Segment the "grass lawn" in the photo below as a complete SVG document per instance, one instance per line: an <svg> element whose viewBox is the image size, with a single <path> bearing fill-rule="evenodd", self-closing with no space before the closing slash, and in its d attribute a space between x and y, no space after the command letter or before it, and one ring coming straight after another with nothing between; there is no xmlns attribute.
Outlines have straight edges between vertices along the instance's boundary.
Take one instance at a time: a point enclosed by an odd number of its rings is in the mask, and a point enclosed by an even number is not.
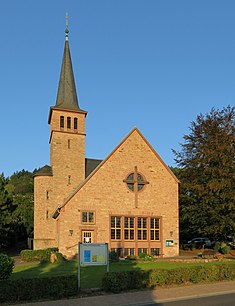
<svg viewBox="0 0 235 306"><path fill-rule="evenodd" d="M77 270L78 268L77 261L68 261L60 264L42 263L44 264L34 263L30 263L26 265L22 266L15 267L11 279L31 278L40 277L47 277L69 275L77 275ZM158 269L171 269L179 267L192 266L199 265L198 263L172 262L157 262L126 262L110 263L110 271L125 271L137 269L143 270ZM103 276L106 271L106 266L95 266L91 267L81 267L81 288L96 288L101 286L101 281ZM206 265L210 265L211 263L200 263L200 265L206 264ZM229 264L232 262L223 262L223 264ZM217 262L212 263L216 265Z"/></svg>

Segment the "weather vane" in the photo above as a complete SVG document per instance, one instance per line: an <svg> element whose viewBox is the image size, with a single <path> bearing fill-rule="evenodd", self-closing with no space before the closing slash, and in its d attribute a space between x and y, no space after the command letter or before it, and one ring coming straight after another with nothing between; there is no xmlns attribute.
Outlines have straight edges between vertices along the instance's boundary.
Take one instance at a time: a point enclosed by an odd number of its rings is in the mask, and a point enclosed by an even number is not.
<svg viewBox="0 0 235 306"><path fill-rule="evenodd" d="M68 26L68 13L66 13L66 18L65 16L66 20L66 27L65 31L66 35L66 40L68 40L68 35L69 31Z"/></svg>

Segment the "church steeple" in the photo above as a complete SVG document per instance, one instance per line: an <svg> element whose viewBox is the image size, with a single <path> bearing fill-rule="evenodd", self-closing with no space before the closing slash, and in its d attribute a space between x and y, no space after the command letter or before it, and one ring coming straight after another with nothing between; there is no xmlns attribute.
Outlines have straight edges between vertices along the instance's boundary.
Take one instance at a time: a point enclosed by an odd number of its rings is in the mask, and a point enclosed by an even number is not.
<svg viewBox="0 0 235 306"><path fill-rule="evenodd" d="M73 110L80 110L78 103L78 101L74 77L70 52L68 37L69 30L68 29L68 18L66 15L66 31L65 29L66 37L64 51L61 70L56 103L55 107L57 108Z"/></svg>

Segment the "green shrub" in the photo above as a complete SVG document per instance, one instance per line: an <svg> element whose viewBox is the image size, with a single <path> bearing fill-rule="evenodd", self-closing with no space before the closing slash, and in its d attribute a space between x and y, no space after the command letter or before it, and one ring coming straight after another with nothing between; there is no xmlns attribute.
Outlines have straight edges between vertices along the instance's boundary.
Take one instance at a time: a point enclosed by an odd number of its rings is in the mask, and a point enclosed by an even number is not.
<svg viewBox="0 0 235 306"><path fill-rule="evenodd" d="M152 288L156 286L164 286L185 284L192 283L202 283L215 281L230 280L235 280L235 262L234 264L224 265L223 264L217 265L206 265L172 269L173 270L161 269L157 269L146 271L139 270L120 272L116 272L106 273L103 278L102 283L102 287L105 291L118 292L125 290L144 288Z"/></svg>
<svg viewBox="0 0 235 306"><path fill-rule="evenodd" d="M219 251L221 252L219 253L225 254L229 253L230 249L231 248L227 245L226 245L222 247L221 247Z"/></svg>
<svg viewBox="0 0 235 306"><path fill-rule="evenodd" d="M119 260L119 256L118 252L112 251L110 251L109 254L109 260L112 262L118 262Z"/></svg>
<svg viewBox="0 0 235 306"><path fill-rule="evenodd" d="M220 242L216 242L214 248L215 251L218 252L219 252L221 246Z"/></svg>
<svg viewBox="0 0 235 306"><path fill-rule="evenodd" d="M184 243L186 244L182 244L182 249L185 250L191 250L195 249L195 244L191 243L192 244Z"/></svg>
<svg viewBox="0 0 235 306"><path fill-rule="evenodd" d="M9 278L13 270L14 266L14 260L10 257L5 254L1 254L0 252L0 281L3 280L5 280Z"/></svg>
<svg viewBox="0 0 235 306"><path fill-rule="evenodd" d="M152 260L152 256L148 254L144 253L141 253L138 255L139 259L140 259L144 261L148 261Z"/></svg>
<svg viewBox="0 0 235 306"><path fill-rule="evenodd" d="M125 258L128 260L133 260L133 261L137 260L137 256L133 255L129 255Z"/></svg>
<svg viewBox="0 0 235 306"><path fill-rule="evenodd" d="M55 253L59 252L59 249L54 247L55 248L47 248L46 250L50 251L51 253Z"/></svg>
<svg viewBox="0 0 235 306"><path fill-rule="evenodd" d="M59 263L63 263L61 262L65 261L65 259L62 254L63 253L57 252L55 252L56 257L56 261L54 262Z"/></svg>
<svg viewBox="0 0 235 306"><path fill-rule="evenodd" d="M61 262L63 259L63 257L61 253L59 253L57 248L47 248L49 249L39 250L22 250L20 254L22 262L23 261L28 261L26 262L35 261L46 262L50 262L51 253L52 254L56 254L56 258L57 258L56 262Z"/></svg>
<svg viewBox="0 0 235 306"><path fill-rule="evenodd" d="M146 283L147 277L145 276L149 273L148 272L140 270L132 270L134 271L130 271L114 272L106 273L102 280L102 288L106 291L110 291L116 293L117 293L124 290L137 289L142 288L145 286L142 284Z"/></svg>
<svg viewBox="0 0 235 306"><path fill-rule="evenodd" d="M76 276L59 276L55 277L37 278L30 279L8 280L0 283L0 303L6 302L29 301L43 299L55 299L66 298L70 296L76 295L78 292L78 285Z"/></svg>

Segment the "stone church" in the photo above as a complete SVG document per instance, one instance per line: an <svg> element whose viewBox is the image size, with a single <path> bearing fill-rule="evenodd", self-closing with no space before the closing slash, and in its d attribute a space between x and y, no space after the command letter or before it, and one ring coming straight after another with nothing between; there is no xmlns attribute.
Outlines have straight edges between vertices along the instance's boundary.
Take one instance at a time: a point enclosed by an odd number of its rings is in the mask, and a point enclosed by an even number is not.
<svg viewBox="0 0 235 306"><path fill-rule="evenodd" d="M179 252L178 184L178 180L137 128L132 129L129 133L104 160L85 158L85 143L86 135L85 124L87 111L81 109L78 102L70 52L67 30L56 104L50 108L48 122L50 126L50 166L46 165L38 170L34 178L34 249L42 249L50 247L57 247L67 258L71 258L77 254L78 242L87 243L108 243L109 249L118 252L120 256L137 255L142 252L163 257L177 256Z"/></svg>

